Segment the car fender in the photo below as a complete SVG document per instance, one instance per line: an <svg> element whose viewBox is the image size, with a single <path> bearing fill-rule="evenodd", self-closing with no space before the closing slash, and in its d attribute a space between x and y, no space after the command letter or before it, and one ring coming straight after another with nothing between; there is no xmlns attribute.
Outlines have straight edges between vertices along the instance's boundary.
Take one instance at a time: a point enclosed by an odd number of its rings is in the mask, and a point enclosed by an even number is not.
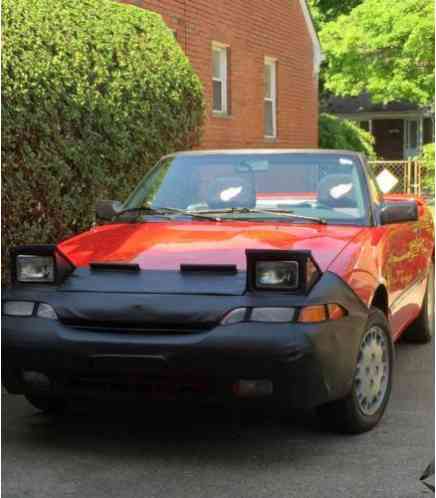
<svg viewBox="0 0 436 498"><path fill-rule="evenodd" d="M370 307L376 292L380 285L387 286L381 270L383 265L382 256L379 246L383 232L383 228L367 228L357 234L338 255L328 267L328 271L334 273L344 281L354 292L368 308Z"/></svg>

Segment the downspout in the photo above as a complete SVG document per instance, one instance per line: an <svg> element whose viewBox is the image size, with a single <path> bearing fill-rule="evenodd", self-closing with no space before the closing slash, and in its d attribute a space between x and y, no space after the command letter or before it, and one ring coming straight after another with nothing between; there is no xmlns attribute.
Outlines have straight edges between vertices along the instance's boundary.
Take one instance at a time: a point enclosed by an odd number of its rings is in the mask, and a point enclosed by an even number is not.
<svg viewBox="0 0 436 498"><path fill-rule="evenodd" d="M184 46L185 53L188 57L188 30L187 11L187 0L184 0L184 19L185 27Z"/></svg>

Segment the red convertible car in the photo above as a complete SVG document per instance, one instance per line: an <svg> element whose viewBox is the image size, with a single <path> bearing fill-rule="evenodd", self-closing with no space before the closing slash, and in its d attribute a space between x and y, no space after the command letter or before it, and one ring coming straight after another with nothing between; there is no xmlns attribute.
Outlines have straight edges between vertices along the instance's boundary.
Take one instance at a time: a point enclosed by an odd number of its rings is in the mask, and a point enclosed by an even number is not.
<svg viewBox="0 0 436 498"><path fill-rule="evenodd" d="M317 408L324 420L342 432L363 432L375 426L383 415L391 392L393 365L393 343L403 335L418 342L430 342L434 328L434 232L432 215L422 199L399 195L383 196L362 155L344 151L241 150L176 153L162 158L140 183L125 202L102 201L97 204L97 217L102 224L54 246L22 246L12 249L12 286L3 293L2 312L3 338L3 384L10 393L23 394L38 409L59 411L76 398L116 400L189 399L248 402L254 398L287 407Z"/></svg>

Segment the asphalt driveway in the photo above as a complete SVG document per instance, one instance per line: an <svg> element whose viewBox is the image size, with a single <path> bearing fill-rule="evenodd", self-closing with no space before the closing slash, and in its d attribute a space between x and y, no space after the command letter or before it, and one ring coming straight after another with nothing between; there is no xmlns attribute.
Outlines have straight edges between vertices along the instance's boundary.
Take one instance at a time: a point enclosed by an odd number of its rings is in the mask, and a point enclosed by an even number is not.
<svg viewBox="0 0 436 498"><path fill-rule="evenodd" d="M77 412L59 420L54 420L37 412L21 398L3 394L2 417L3 456L2 477L2 497L7 498L55 498L66 497L95 498L112 497L117 498L256 497L372 497L406 498L432 495L417 479L434 455L434 355L432 346L419 346L402 343L397 346L396 381L392 400L381 425L369 434L351 437L322 433L314 417L309 414L300 414L291 421L259 413L244 414L241 419L225 409L162 409L147 411L102 409L91 412L85 408L78 408Z"/></svg>

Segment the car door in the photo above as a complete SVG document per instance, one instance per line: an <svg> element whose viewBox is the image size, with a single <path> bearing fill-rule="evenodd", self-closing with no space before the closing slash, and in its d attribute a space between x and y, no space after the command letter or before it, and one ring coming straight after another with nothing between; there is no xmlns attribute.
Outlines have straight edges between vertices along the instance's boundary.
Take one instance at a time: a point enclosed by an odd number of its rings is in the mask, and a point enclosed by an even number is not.
<svg viewBox="0 0 436 498"><path fill-rule="evenodd" d="M419 236L420 226L419 222L411 223L398 223L379 227L380 235L379 241L381 252L381 272L386 284L388 292L391 325L394 337L398 334L408 321L418 314L422 301L424 289L422 285L422 270L423 264L421 259L420 242ZM384 202L397 202L403 199L383 195L380 190L374 177L370 171L369 176L369 185L370 195L373 203L379 211L382 207Z"/></svg>
<svg viewBox="0 0 436 498"><path fill-rule="evenodd" d="M425 293L426 261L423 251L423 245L420 236L420 221L387 225L383 228L386 230L385 256L383 272L386 279L389 296L391 316L391 324L394 336L398 335L419 313Z"/></svg>

